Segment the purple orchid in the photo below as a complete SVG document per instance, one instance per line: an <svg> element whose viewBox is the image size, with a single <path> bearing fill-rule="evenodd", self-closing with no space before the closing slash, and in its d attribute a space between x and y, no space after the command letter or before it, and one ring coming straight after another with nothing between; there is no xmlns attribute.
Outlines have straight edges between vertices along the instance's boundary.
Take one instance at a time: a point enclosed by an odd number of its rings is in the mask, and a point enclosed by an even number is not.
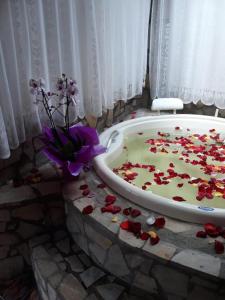
<svg viewBox="0 0 225 300"><path fill-rule="evenodd" d="M68 79L65 74L63 74L57 81L56 87L57 91L55 92L46 92L43 78L38 80L32 79L29 82L31 94L36 98L35 104L42 103L49 120L51 127L44 127L42 136L40 138L44 144L44 152L46 156L60 166L64 172L64 175L78 176L83 169L85 170L89 168L91 161L95 156L104 152L105 148L99 144L98 135L95 129L80 125L75 125L70 128L70 124L76 120L70 120L69 110L71 104L75 113L77 110L77 106L79 102L79 92L77 86L77 82L71 78ZM58 128L55 123L54 116L56 112L64 119L64 128ZM58 97L58 103L53 105L50 100L53 98ZM62 114L60 107L65 106L64 112Z"/></svg>
<svg viewBox="0 0 225 300"><path fill-rule="evenodd" d="M68 131L57 129L57 134L52 128L46 127L43 129L43 133L42 140L45 145L44 152L46 156L60 166L61 166L65 174L70 174L73 176L78 176L83 169L87 169L90 165L91 160L97 155L105 152L105 148L99 144L99 139L97 134L96 129L80 125L75 125L70 127Z"/></svg>

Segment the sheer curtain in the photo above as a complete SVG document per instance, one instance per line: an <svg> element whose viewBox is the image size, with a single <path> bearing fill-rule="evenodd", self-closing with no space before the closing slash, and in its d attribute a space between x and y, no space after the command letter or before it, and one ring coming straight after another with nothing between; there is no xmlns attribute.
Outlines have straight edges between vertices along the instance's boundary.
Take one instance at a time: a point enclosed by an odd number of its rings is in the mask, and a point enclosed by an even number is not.
<svg viewBox="0 0 225 300"><path fill-rule="evenodd" d="M153 2L150 47L150 74L151 96L166 97L180 97L186 103L192 102L197 103L200 99L204 104L209 105L215 104L219 108L225 108L225 36L224 32L225 22L224 14L225 8L225 1L197 0L161 0Z"/></svg>
<svg viewBox="0 0 225 300"><path fill-rule="evenodd" d="M80 93L79 116L83 117L86 113L99 117L104 109L113 108L114 102L120 99L126 100L142 93L146 70L148 25L150 0L84 0L1 0L0 5L0 158L9 158L11 149L15 149L22 142L40 132L43 119L43 114L33 103L29 94L28 82L30 78L45 78L47 89L54 89L55 80L61 73L65 73L77 80Z"/></svg>

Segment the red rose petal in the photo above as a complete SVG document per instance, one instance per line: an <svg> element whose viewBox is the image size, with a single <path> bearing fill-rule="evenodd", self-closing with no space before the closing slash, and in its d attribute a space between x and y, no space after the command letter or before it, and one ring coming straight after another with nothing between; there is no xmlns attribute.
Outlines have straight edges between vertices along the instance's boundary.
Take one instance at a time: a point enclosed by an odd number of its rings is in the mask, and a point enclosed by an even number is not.
<svg viewBox="0 0 225 300"><path fill-rule="evenodd" d="M105 183L101 183L96 186L99 188L103 189L107 186L106 185Z"/></svg>
<svg viewBox="0 0 225 300"><path fill-rule="evenodd" d="M172 163L171 163L168 165L172 168L174 168L174 164Z"/></svg>
<svg viewBox="0 0 225 300"><path fill-rule="evenodd" d="M165 225L165 218L163 217L160 217L156 218L154 225L156 228L163 228Z"/></svg>
<svg viewBox="0 0 225 300"><path fill-rule="evenodd" d="M134 222L127 220L123 222L120 225L120 227L124 230L126 230L135 234L136 235L140 234L141 230L141 223L139 222Z"/></svg>
<svg viewBox="0 0 225 300"><path fill-rule="evenodd" d="M131 212L131 216L134 218L139 217L137 216L141 215L141 211L137 209L132 209Z"/></svg>
<svg viewBox="0 0 225 300"><path fill-rule="evenodd" d="M112 204L109 205L101 208L102 213L108 212L114 214L115 214L121 211L121 207L112 205Z"/></svg>
<svg viewBox="0 0 225 300"><path fill-rule="evenodd" d="M151 237L150 240L151 245L155 245L158 244L158 243L160 240L159 236L155 236L157 237Z"/></svg>
<svg viewBox="0 0 225 300"><path fill-rule="evenodd" d="M180 128L181 127L177 126L176 125L175 130L180 130Z"/></svg>
<svg viewBox="0 0 225 300"><path fill-rule="evenodd" d="M112 204L116 201L116 196L114 195L107 195L105 198L105 203L106 201L107 205Z"/></svg>
<svg viewBox="0 0 225 300"><path fill-rule="evenodd" d="M225 229L223 229L223 230L220 234L224 239L225 237Z"/></svg>
<svg viewBox="0 0 225 300"><path fill-rule="evenodd" d="M207 237L207 233L204 231L199 231L196 233L196 237L202 238L206 238Z"/></svg>
<svg viewBox="0 0 225 300"><path fill-rule="evenodd" d="M148 150L151 152L156 153L157 152L157 148L155 147L153 147Z"/></svg>
<svg viewBox="0 0 225 300"><path fill-rule="evenodd" d="M214 224L210 223L206 223L205 225L204 223L204 228L206 232L206 233L210 235L215 233L216 232L217 232L216 226Z"/></svg>
<svg viewBox="0 0 225 300"><path fill-rule="evenodd" d="M88 186L89 185L85 184L80 186L80 190L84 190L88 189Z"/></svg>
<svg viewBox="0 0 225 300"><path fill-rule="evenodd" d="M186 201L183 197L178 196L174 196L172 199L179 202Z"/></svg>
<svg viewBox="0 0 225 300"><path fill-rule="evenodd" d="M88 189L84 189L86 190L83 190L82 194L83 196L87 196L90 192Z"/></svg>
<svg viewBox="0 0 225 300"><path fill-rule="evenodd" d="M120 224L120 228L124 230L128 230L129 228L129 222L130 224L129 220L127 220L125 221Z"/></svg>
<svg viewBox="0 0 225 300"><path fill-rule="evenodd" d="M84 207L82 211L83 214L86 215L87 215L92 213L94 209L92 205L87 205L89 206Z"/></svg>
<svg viewBox="0 0 225 300"><path fill-rule="evenodd" d="M142 232L140 236L140 239L143 240L148 240L149 236L150 235L146 232Z"/></svg>
<svg viewBox="0 0 225 300"><path fill-rule="evenodd" d="M130 215L131 209L131 207L127 208L126 207L123 211L123 214L127 216Z"/></svg>
<svg viewBox="0 0 225 300"><path fill-rule="evenodd" d="M113 208L112 213L115 214L120 212L121 211L121 207L117 206L113 206Z"/></svg>
<svg viewBox="0 0 225 300"><path fill-rule="evenodd" d="M224 231L222 227L221 226L217 226L216 229L218 231L219 235L223 234L223 230Z"/></svg>
<svg viewBox="0 0 225 300"><path fill-rule="evenodd" d="M177 183L177 187L181 188L183 185L183 183L179 183L178 185Z"/></svg>
<svg viewBox="0 0 225 300"><path fill-rule="evenodd" d="M224 252L224 244L222 242L215 240L214 247L216 253L219 254L223 254Z"/></svg>
<svg viewBox="0 0 225 300"><path fill-rule="evenodd" d="M218 231L215 231L211 233L208 233L209 236L212 237L216 238L217 237L220 235Z"/></svg>
<svg viewBox="0 0 225 300"><path fill-rule="evenodd" d="M141 223L139 222L130 222L129 227L129 231L135 234L136 236L136 234L140 234L141 230Z"/></svg>

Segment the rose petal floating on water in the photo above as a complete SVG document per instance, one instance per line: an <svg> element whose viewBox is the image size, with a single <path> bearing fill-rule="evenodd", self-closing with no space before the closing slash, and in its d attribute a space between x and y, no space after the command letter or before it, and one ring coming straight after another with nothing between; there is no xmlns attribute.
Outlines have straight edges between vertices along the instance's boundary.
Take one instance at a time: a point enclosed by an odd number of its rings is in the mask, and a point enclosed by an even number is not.
<svg viewBox="0 0 225 300"><path fill-rule="evenodd" d="M214 247L216 253L219 254L223 254L224 252L224 244L222 242L215 240Z"/></svg>
<svg viewBox="0 0 225 300"><path fill-rule="evenodd" d="M175 130L180 130L181 129L178 125L177 127L176 125Z"/></svg>
<svg viewBox="0 0 225 300"><path fill-rule="evenodd" d="M177 183L177 187L181 188L183 185L183 183L179 183L178 185Z"/></svg>
<svg viewBox="0 0 225 300"><path fill-rule="evenodd" d="M157 148L155 147L153 147L148 150L151 152L156 153L157 152Z"/></svg>
<svg viewBox="0 0 225 300"><path fill-rule="evenodd" d="M179 196L174 196L172 199L179 202L186 201L183 197Z"/></svg>
<svg viewBox="0 0 225 300"><path fill-rule="evenodd" d="M84 207L82 211L82 214L87 215L92 213L94 209L92 205L87 205L89 206Z"/></svg>

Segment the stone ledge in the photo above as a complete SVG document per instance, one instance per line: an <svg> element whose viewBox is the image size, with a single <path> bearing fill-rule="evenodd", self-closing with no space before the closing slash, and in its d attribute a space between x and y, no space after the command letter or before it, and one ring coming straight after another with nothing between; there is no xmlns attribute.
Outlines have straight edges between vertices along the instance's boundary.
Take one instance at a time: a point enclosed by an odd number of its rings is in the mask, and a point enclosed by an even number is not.
<svg viewBox="0 0 225 300"><path fill-rule="evenodd" d="M217 287L217 292L225 283L222 270L225 255L212 255L209 249L207 240L203 241L195 237L196 231L200 229L200 225L193 224L175 220L166 217L166 226L158 232L161 239L160 243L155 246L151 246L149 242L144 242L125 231L121 230L119 224L126 218L121 213L117 214L118 222L112 222L112 214L108 213L101 213L100 209L104 204L104 199L106 194L116 194L117 198L116 204L123 208L133 206L135 209L137 206L113 192L108 188L98 190L97 185L101 182L94 172L90 171L85 181L91 191L95 191L95 195L89 198L83 196L74 198L71 193L71 201L67 188L67 224L69 229L73 234L73 238L77 239L79 246L101 267L123 281L130 285L137 286L143 290L141 291L146 291L146 282L150 281L155 282L156 287L151 289L151 295L153 296L162 291L172 297L182 297L186 299L192 292L193 284L190 280L194 276L209 283L214 283ZM170 273L171 280L175 282L181 281L180 284L175 283L172 290L163 284L167 271L162 271L165 263ZM152 228L145 224L146 218L153 213L145 209L139 207L143 215L134 219L144 224L144 230L151 230ZM80 212L88 205L93 205L95 209L91 215L84 215ZM76 194L80 193L78 181L76 183ZM188 261L190 257L190 253L192 253L192 260L188 266ZM140 263L139 256L145 261ZM104 241L109 241L106 248ZM188 245L193 247L188 250ZM92 228L89 230L83 228ZM129 259L126 258L129 253ZM153 283L148 286L154 286Z"/></svg>
<svg viewBox="0 0 225 300"><path fill-rule="evenodd" d="M94 172L89 172L86 181L90 189L95 191L95 197L89 198L81 196L81 197L72 200L74 206L80 213L78 213L76 218L81 220L86 218L87 222L90 220L92 228L102 227L98 230L104 230L103 235L105 239L109 234L127 246L134 248L140 248L143 254L148 255L153 258L157 258L162 262L164 261L168 263L172 262L172 264L185 269L187 266L185 259L188 261L190 250L203 256L207 254L207 260L204 260L206 266L199 264L193 264L192 271L201 273L215 277L221 277L220 266L225 262L224 255L212 255L211 252L208 239L203 240L195 237L195 234L202 226L185 222L174 220L166 216L166 225L164 229L159 230L161 241L157 246L150 246L149 242L144 242L141 240L136 238L131 234L120 229L119 226L120 222L125 219L125 216L120 213L116 215L119 220L115 223L111 221L112 215L107 213L102 214L100 208L104 202L104 198L106 194L116 194L116 193L107 188L103 190L97 188L97 186L100 181ZM152 212L138 206L143 215L135 219L143 224L147 230L151 230L151 227L145 224L146 219L148 215L153 214ZM118 195L117 196L117 204L123 208L131 206L135 208L137 206ZM95 208L92 214L84 217L81 213L83 209L86 205L93 205ZM180 259L173 260L174 256L179 257L181 256L177 256L180 252L184 253ZM208 272L210 264L213 265L214 272ZM76 182L76 188L79 189L79 182ZM214 264L215 257L217 257L217 264ZM73 217L69 215L70 220L73 220ZM97 232L93 237L97 236ZM223 275L221 279L225 279ZM67 193L67 200L69 196ZM80 227L82 223L80 220Z"/></svg>
<svg viewBox="0 0 225 300"><path fill-rule="evenodd" d="M39 168L39 173L40 171L41 177L40 182L32 183L33 182L27 183L14 188L12 180L6 184L0 187L0 206L5 205L13 204L15 203L22 202L35 199L38 197L43 197L51 195L61 194L61 175L54 166L49 163L46 163ZM31 172L28 176L32 176Z"/></svg>

